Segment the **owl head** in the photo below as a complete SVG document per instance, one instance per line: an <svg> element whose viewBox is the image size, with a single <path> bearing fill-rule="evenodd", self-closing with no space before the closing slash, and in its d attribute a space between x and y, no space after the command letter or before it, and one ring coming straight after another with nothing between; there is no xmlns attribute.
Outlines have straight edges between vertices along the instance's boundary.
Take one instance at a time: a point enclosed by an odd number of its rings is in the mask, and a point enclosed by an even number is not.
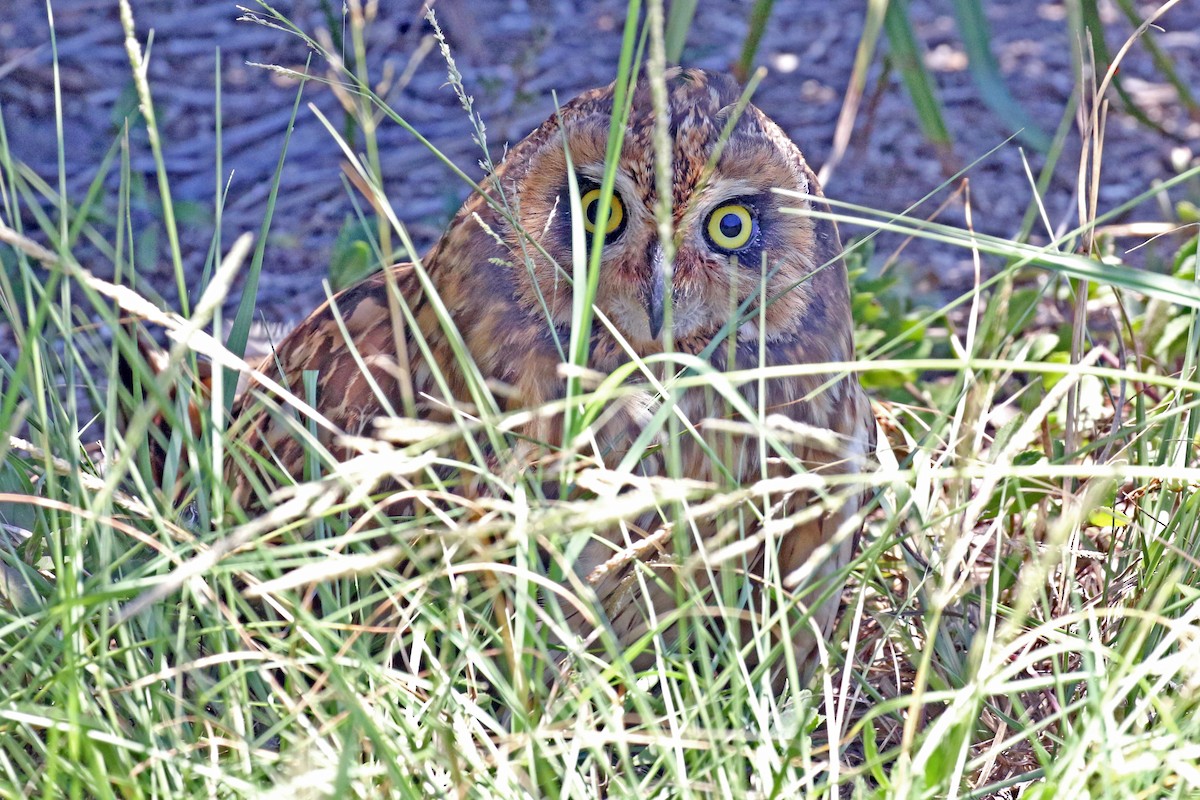
<svg viewBox="0 0 1200 800"><path fill-rule="evenodd" d="M655 217L658 194L655 177L654 114L650 84L644 78L631 92L631 109L617 168L610 212L605 220L597 218L614 102L614 86L593 90L574 99L511 150L485 188L491 203L479 197L468 203L453 226L504 243L499 256L473 268L494 271L488 279L498 292L509 292L531 314L550 319L549 331L562 331L570 324L572 308L571 268L573 241L572 188L568 169L573 170L586 246L603 237L597 307L636 351L644 355L661 350L666 304L671 303L671 334L679 349L695 352L723 330L735 309L745 309L736 333L739 338L793 341L807 330L820 331L821 359L848 358L849 334L838 336L849 315L845 273L837 259L841 249L834 226L803 214L809 202L773 190L819 195L819 187L801 152L782 130L753 105L739 106L742 90L731 78L702 70L669 70L666 83L671 149L671 201L674 248L663 247ZM827 352L837 339L846 339L846 352ZM832 322L825 318L828 308L846 307Z"/></svg>

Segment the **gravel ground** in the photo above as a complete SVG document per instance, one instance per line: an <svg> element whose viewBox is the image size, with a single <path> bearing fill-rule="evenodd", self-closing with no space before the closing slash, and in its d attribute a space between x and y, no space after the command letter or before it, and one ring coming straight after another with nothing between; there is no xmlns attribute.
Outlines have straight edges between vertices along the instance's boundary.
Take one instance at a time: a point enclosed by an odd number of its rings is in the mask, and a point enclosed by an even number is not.
<svg viewBox="0 0 1200 800"><path fill-rule="evenodd" d="M302 68L308 51L297 38L244 20L234 3L135 0L139 36L154 32L149 75L163 137L173 196L182 206L184 258L192 276L199 276L209 243L215 186L214 87L216 49L221 49L224 181L229 180L224 239L258 230L294 100L296 83L255 63ZM553 111L555 101L611 80L618 56L625 4L616 0L439 0L438 14L497 157ZM818 168L828 160L866 9L862 0L778 0L758 58L770 70L754 101L786 129ZM331 245L352 207L342 180L343 155L311 110L302 105L289 150L258 300L262 317L285 327L321 301ZM72 199L81 199L135 101L115 0L54 0L53 5L61 72L67 182ZM878 57L848 151L825 185L830 197L890 211L902 210L938 186L945 177L935 151L923 138L897 76L882 78ZM53 185L58 185L49 29L43 0L4 0L9 12L0 16L0 107L12 152ZM1108 209L1174 172L1171 158L1191 160L1200 140L1200 119L1189 118L1142 46L1135 46L1120 73L1140 105L1169 135L1147 129L1116 110L1109 119L1101 209ZM1059 123L1074 86L1065 5L1045 0L987 2L996 53L1009 85L1035 120L1049 132ZM1012 131L979 101L948 0L911 0L913 21L940 90L959 163L969 163L999 145ZM466 186L402 128L385 122L379 134L388 195L421 248L430 245L466 193ZM446 80L446 66L434 48L416 66L410 81L387 94L394 109L474 178L481 174L469 124ZM970 172L975 226L1005 236L1016 231L1031 195L1019 146L1009 143ZM724 70L736 59L748 27L749 2L704 0L688 40L684 64ZM418 2L384 1L368 35L369 62L377 78L385 65L401 74L430 34ZM904 252L913 287L944 295L970 283L969 253L921 242ZM1200 86L1200 2L1184 0L1161 19L1157 40L1190 85ZM1071 144L1045 199L1053 223L1071 220L1079 144ZM143 241L139 272L149 285L173 303L174 285L162 237ZM319 2L278 3L277 7L310 33L328 25ZM132 137L132 171L146 187L155 185L149 145L136 131ZM332 92L314 81L303 96L338 124L344 117ZM1108 41L1115 51L1133 29L1111 6L1104 5ZM140 202L135 228L153 219L149 204ZM1162 218L1153 206L1133 212L1129 220ZM962 206L951 206L941 219L961 222ZM104 180L115 189L119 159Z"/></svg>

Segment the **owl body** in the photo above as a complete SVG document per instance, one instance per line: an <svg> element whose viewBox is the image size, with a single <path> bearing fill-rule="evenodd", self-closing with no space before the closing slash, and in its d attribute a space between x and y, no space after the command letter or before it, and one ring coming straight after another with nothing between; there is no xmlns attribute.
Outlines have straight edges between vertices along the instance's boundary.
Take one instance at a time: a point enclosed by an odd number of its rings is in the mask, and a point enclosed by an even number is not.
<svg viewBox="0 0 1200 800"><path fill-rule="evenodd" d="M587 367L602 375L663 352L666 335L677 358L652 359L652 376L634 375L630 388L592 427L588 458L611 469L621 464L663 402L671 402L691 425L672 442L682 476L730 488L773 476L861 472L873 447L874 423L866 397L855 378L815 369L814 374L750 379L740 385L741 400L754 411L832 433L823 437L782 437L783 447L711 422L742 419L729 400L707 384L672 390L684 357L700 359L717 372L848 361L854 356L849 292L835 226L803 214L807 201L773 192L777 188L819 197L820 190L801 153L782 131L754 106L737 107L741 90L728 78L700 71L672 71L667 80L672 158L673 263L668 263L655 220L654 112L647 83L635 87L608 219L596 215L613 107L613 87L590 91L569 103L511 150L480 193L470 197L419 267L402 265L362 282L321 307L284 339L264 366L298 394L302 372L318 371L317 409L344 432L371 434L374 418L390 415L449 421L455 406L474 407L480 381L494 388L499 412L538 409L565 396L563 365L571 337L573 290L569 278L575 226L584 228L585 242L604 236ZM688 560L678 545L686 539L694 551L719 538L725 518L688 519L686 536L652 512L597 533L575 560L575 574L591 589L621 642L631 643L677 602L676 581ZM757 499L751 523L736 534L756 541L727 564L707 567L701 583L773 584L791 592L802 566L809 582L838 572L852 553L859 494L830 498L813 489L785 488ZM291 429L247 394L235 410L247 446L299 477L305 450ZM803 599L798 606L811 612L787 634L802 665L813 662L816 635L827 633L837 607L837 586L825 586L825 600ZM533 414L519 431L525 458L535 459L564 445L561 414ZM228 475L239 503L253 509L273 483L243 464ZM661 448L652 447L634 463L638 474L665 474ZM567 154L569 149L582 220L573 221ZM336 458L348 455L329 432L321 436ZM570 624L586 638L587 623L568 612ZM808 560L824 543L831 543L815 568ZM464 367L455 350L467 352L474 367ZM666 401L649 377L672 394Z"/></svg>

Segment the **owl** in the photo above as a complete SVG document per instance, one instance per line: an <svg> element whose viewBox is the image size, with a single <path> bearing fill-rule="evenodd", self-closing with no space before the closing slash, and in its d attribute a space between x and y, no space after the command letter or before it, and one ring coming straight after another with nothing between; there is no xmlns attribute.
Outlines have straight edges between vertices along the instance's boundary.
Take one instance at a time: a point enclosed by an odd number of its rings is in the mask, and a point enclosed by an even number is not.
<svg viewBox="0 0 1200 800"><path fill-rule="evenodd" d="M855 376L819 368L854 356L849 288L835 224L805 213L821 194L812 170L789 137L753 105L739 104L741 89L731 78L700 70L675 70L667 73L672 240L664 243L656 219L655 115L648 81L631 89L631 107L606 216L600 216L615 87L592 89L568 103L512 149L419 264L395 266L333 297L280 342L261 368L303 398L302 374L316 372L315 408L341 432L371 436L377 419L391 414L444 423L478 401L481 382L492 388L501 412L532 410L501 453L491 444L488 458L529 463L581 445L563 441L563 417L554 407L566 391L565 356L573 335L573 248L603 239L586 367L604 377L638 360L624 391L591 426L585 461L642 477L669 474L668 451L677 475L729 490L774 478L779 488L708 514L646 512L597 532L576 554L570 588L591 596L596 614L565 610L570 629L587 640L598 617L628 646L652 630L674 643L676 628L654 629L679 604L681 575L706 591L742 595L746 616L709 621L741 643L766 628L771 646L790 646L802 670L817 663L817 639L829 633L861 522L862 488L822 490L825 477L863 473L876 436L870 404ZM277 470L300 478L306 457L305 436L260 386L236 403L234 424L249 452L226 477L245 509L259 508ZM664 390L673 377L763 369L762 376L740 381L736 401L702 379ZM316 435L337 459L352 454L335 433L321 428ZM666 402L684 423L676 429L652 422ZM790 610L764 623L746 621L765 606ZM688 614L712 614L713 601L702 597L689 604ZM746 422L746 409L766 420L769 436ZM719 562L691 557L707 548L729 554Z"/></svg>

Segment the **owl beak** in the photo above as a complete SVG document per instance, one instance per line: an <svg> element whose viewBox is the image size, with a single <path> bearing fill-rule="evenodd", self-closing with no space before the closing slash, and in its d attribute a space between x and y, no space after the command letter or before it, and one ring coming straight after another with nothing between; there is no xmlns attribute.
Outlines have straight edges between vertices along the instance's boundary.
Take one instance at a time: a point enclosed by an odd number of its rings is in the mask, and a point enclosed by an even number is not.
<svg viewBox="0 0 1200 800"><path fill-rule="evenodd" d="M661 244L655 243L651 255L651 271L650 284L646 300L649 328L651 339L657 339L661 332L664 320L664 308L666 287L669 277Z"/></svg>

